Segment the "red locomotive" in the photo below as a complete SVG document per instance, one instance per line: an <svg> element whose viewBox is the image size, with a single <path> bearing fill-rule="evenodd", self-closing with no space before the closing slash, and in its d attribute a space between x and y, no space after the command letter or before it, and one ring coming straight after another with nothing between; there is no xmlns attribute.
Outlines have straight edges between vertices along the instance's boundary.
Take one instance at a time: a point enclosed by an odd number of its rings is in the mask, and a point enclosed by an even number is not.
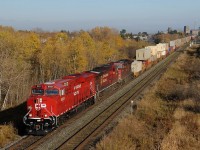
<svg viewBox="0 0 200 150"><path fill-rule="evenodd" d="M24 122L27 126L27 132L30 134L44 134L48 132L54 128L58 125L58 120L61 115L68 113L74 110L79 106L86 103L90 102L94 103L96 98L96 94L99 93L113 84L121 81L132 73L130 68L131 62L127 60L121 60L121 61L110 63L93 69L93 70L85 72L79 74L75 74L63 77L64 78L48 82L37 85L34 85L32 88L31 94L27 101L28 113L24 117Z"/></svg>

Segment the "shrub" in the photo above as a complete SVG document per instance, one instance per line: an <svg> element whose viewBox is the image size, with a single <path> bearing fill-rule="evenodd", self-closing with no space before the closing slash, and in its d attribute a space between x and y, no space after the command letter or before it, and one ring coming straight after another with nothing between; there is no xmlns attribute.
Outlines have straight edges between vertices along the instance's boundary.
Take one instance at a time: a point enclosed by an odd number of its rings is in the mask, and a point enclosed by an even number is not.
<svg viewBox="0 0 200 150"><path fill-rule="evenodd" d="M16 131L13 126L12 124L7 124L9 125L0 125L0 147L2 147L9 143L10 142L15 140L18 136L16 135Z"/></svg>
<svg viewBox="0 0 200 150"><path fill-rule="evenodd" d="M148 128L147 124L143 121L139 121L136 117L130 115L126 118L121 120L117 126L110 135L106 136L96 145L96 149L98 150L109 149L107 150L113 149L111 150L126 149L132 149L130 150L139 149L152 149L154 145L153 140L151 137L151 132Z"/></svg>
<svg viewBox="0 0 200 150"><path fill-rule="evenodd" d="M187 128L183 125L180 124L180 122L175 122L173 126L173 127L169 133L163 140L161 144L161 149L166 150L170 149L173 150L181 150L196 149L200 149L200 141L193 136L190 132L188 132Z"/></svg>

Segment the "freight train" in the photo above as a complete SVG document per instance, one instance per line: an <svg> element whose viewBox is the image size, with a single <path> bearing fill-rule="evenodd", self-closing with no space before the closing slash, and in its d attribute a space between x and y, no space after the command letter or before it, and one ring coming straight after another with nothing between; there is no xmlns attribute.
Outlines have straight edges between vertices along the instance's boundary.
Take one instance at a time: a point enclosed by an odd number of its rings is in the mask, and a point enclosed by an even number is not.
<svg viewBox="0 0 200 150"><path fill-rule="evenodd" d="M89 104L94 103L101 92L115 84L120 83L126 79L131 75L135 77L139 76L142 72L149 68L160 60L165 58L168 55L184 44L190 41L192 37L187 37L175 40L168 43L160 43L154 46L149 46L142 49L136 50L136 60L130 60L126 59L114 62L97 67L89 71L86 71L78 74L74 74L62 77L63 78L39 84L33 86L31 90L31 94L27 101L27 113L22 120L27 127L27 133L32 134L39 135L47 133L53 129L58 126L58 120L63 114L67 114L74 111L81 105Z"/></svg>

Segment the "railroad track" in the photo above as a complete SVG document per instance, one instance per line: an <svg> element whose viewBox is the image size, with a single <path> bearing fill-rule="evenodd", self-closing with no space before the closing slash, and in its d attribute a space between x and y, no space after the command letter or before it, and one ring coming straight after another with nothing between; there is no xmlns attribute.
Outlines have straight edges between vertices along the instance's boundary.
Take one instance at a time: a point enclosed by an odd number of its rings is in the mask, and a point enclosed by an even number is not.
<svg viewBox="0 0 200 150"><path fill-rule="evenodd" d="M114 118L120 112L128 105L130 105L130 99L133 99L133 97L140 93L144 88L152 82L155 78L157 76L164 70L166 69L166 68L171 62L172 61L168 60L161 66L160 66L157 68L147 76L132 89L130 90L118 99L111 104L111 105L104 109L101 113L88 123L77 131L74 135L67 139L63 144L56 148L57 149L61 150L70 149L78 149L87 138L91 135L99 128L105 123L110 120L113 120L109 118ZM174 59L176 56L178 55L174 55Z"/></svg>
<svg viewBox="0 0 200 150"><path fill-rule="evenodd" d="M26 149L35 143L42 138L44 137L42 136L34 136L30 135L23 138L23 139L6 148L4 149L9 150L22 150Z"/></svg>
<svg viewBox="0 0 200 150"><path fill-rule="evenodd" d="M154 69L149 70L136 79L135 79L133 84L125 87L127 89L118 92L122 95L120 96L111 96L110 100L106 100L103 104L99 106L93 111L87 112L83 118L75 123L70 122L62 127L66 129L58 129L55 131L42 138L42 137L35 138L28 136L29 140L33 142L31 144L23 144L26 143L26 139L21 143L17 145L12 145L15 147L11 147L7 149L72 149L79 148L84 145L84 144L91 135L94 134L97 129L100 129L120 112L124 108L128 105L131 105L129 100L136 96L148 84L158 75L170 64L172 60L174 60L178 57L179 53L175 52L169 56L164 60L158 64L153 67ZM30 140L32 138L35 140ZM23 147L22 145L27 145Z"/></svg>

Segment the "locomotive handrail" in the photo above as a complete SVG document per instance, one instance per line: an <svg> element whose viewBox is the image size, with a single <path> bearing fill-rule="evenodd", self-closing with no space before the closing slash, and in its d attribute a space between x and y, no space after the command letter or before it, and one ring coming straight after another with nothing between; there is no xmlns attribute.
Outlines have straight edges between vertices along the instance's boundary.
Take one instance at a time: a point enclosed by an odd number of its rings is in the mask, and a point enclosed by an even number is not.
<svg viewBox="0 0 200 150"><path fill-rule="evenodd" d="M117 82L114 82L114 83L106 87L99 91L98 92L100 93L105 90L114 85L115 84L117 84Z"/></svg>
<svg viewBox="0 0 200 150"><path fill-rule="evenodd" d="M23 121L25 125L29 126L31 125L26 123L27 117L31 111L32 109L32 107L29 107L29 110L27 114L23 117Z"/></svg>
<svg viewBox="0 0 200 150"><path fill-rule="evenodd" d="M56 115L52 112L50 113L49 109L48 111L47 108L44 109L49 113L50 117L51 116L55 116L56 120L55 122L55 119L52 119L50 118L53 122L52 126L53 125L56 123L57 126L57 119ZM53 114L54 115L52 115L52 114Z"/></svg>

